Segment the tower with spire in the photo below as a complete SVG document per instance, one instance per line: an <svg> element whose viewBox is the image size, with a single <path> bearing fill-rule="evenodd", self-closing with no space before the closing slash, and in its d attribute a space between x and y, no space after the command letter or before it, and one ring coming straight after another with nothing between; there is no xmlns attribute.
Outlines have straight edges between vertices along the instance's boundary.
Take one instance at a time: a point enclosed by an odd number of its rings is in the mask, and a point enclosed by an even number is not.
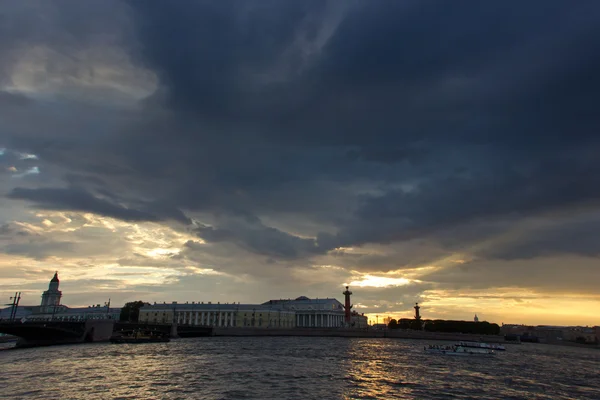
<svg viewBox="0 0 600 400"><path fill-rule="evenodd" d="M58 272L56 271L54 275L49 284L48 290L44 291L42 295L42 300L41 304L42 312L52 312L54 307L59 306L62 295L62 293L59 289L59 283Z"/></svg>
<svg viewBox="0 0 600 400"><path fill-rule="evenodd" d="M351 310L353 306L351 303L350 297L352 294L351 290L350 292L348 286L345 286L346 290L342 293L345 297L345 303L344 307L345 313L345 322L348 326L351 324L352 320L351 314Z"/></svg>

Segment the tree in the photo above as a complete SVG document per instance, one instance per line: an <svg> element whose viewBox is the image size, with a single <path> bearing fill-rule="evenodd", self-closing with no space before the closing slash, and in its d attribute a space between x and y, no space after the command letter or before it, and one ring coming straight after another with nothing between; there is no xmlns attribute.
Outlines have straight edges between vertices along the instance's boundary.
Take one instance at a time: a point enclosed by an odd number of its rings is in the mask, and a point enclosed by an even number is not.
<svg viewBox="0 0 600 400"><path fill-rule="evenodd" d="M465 321L439 320L428 320L425 326L425 331L436 332L456 332L472 334L490 334L495 335L499 334L500 328L496 323L491 324L485 321L481 322Z"/></svg>
<svg viewBox="0 0 600 400"><path fill-rule="evenodd" d="M420 318L418 319L413 319L410 324L410 329L415 330L422 330L423 326L422 320Z"/></svg>
<svg viewBox="0 0 600 400"><path fill-rule="evenodd" d="M133 302L129 302L125 304L121 310L120 317L120 321L138 322L139 316L139 311L141 307L146 303L142 301L135 301Z"/></svg>
<svg viewBox="0 0 600 400"><path fill-rule="evenodd" d="M388 324L388 329L392 330L393 329L398 329L398 323L396 319L390 319L389 323Z"/></svg>

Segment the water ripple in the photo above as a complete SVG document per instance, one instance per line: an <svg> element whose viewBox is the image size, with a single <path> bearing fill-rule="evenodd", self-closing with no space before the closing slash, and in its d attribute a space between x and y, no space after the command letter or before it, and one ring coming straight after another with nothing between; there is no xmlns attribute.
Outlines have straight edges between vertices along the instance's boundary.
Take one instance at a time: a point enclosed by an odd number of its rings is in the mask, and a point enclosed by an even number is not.
<svg viewBox="0 0 600 400"><path fill-rule="evenodd" d="M512 346L494 358L452 358L441 356L427 356L422 350L425 343L418 341L371 339L284 337L214 338L179 339L165 344L116 345L96 344L29 349L0 352L0 398L19 399L209 399L444 399L600 399L600 377L597 373L600 357L600 352L590 349L557 347L531 344Z"/></svg>

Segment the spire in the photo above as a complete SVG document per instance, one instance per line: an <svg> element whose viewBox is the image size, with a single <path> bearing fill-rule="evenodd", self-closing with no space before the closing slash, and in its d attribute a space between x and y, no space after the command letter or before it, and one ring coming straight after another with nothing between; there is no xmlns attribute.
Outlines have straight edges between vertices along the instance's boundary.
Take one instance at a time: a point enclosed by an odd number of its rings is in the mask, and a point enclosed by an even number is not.
<svg viewBox="0 0 600 400"><path fill-rule="evenodd" d="M57 283L59 282L58 275L58 271L56 271L54 275L54 276L50 282L53 283L53 282L57 282Z"/></svg>

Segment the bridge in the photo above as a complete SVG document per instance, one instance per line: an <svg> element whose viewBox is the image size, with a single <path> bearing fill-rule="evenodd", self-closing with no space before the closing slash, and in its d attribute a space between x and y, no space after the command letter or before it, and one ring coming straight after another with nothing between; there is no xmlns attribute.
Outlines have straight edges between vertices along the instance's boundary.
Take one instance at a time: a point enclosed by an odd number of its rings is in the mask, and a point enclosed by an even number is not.
<svg viewBox="0 0 600 400"><path fill-rule="evenodd" d="M161 324L152 324L121 322L113 320L88 320L79 322L55 321L0 321L0 332L18 337L17 347L28 347L91 342L108 341L114 332L136 330L152 330L168 334L172 337L179 337L183 338L213 336L213 328L208 326Z"/></svg>
<svg viewBox="0 0 600 400"><path fill-rule="evenodd" d="M113 332L114 320L88 320L81 322L47 321L27 321L23 322L17 321L4 321L0 322L0 332L18 337L17 347L22 347L45 346L50 345L105 341L109 339Z"/></svg>

